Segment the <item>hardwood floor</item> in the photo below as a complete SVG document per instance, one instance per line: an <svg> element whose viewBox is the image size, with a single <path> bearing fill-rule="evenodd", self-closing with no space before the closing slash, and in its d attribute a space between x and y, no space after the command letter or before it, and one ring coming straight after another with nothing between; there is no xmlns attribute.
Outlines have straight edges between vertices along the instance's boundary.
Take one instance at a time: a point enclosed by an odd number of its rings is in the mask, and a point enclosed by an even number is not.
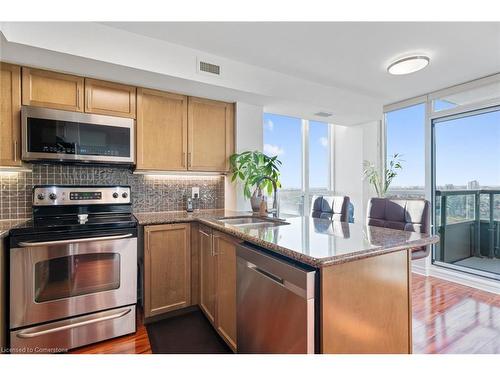
<svg viewBox="0 0 500 375"><path fill-rule="evenodd" d="M412 274L413 292L413 345L414 353L447 353L464 354L469 353L500 354L500 295L486 292L446 281L441 279Z"/></svg>
<svg viewBox="0 0 500 375"><path fill-rule="evenodd" d="M471 353L493 353L500 354L500 296L432 277L424 277L413 273L412 277L413 295L413 343L414 353L455 353L460 354ZM139 354L152 353L146 329L142 324L142 316L138 315L138 328L135 334L126 336L84 347L70 352L76 354L109 354L113 353L118 354L135 353Z"/></svg>

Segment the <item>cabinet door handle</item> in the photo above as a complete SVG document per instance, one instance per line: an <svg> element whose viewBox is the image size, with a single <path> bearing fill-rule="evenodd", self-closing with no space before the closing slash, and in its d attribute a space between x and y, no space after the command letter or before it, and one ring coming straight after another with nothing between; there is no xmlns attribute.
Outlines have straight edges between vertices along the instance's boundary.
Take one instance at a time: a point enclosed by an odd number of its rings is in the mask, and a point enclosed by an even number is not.
<svg viewBox="0 0 500 375"><path fill-rule="evenodd" d="M183 151L182 154L182 167L185 167L186 157L186 152Z"/></svg>
<svg viewBox="0 0 500 375"><path fill-rule="evenodd" d="M14 161L17 161L17 141L12 142L14 143L13 146L13 157Z"/></svg>
<svg viewBox="0 0 500 375"><path fill-rule="evenodd" d="M191 167L191 152L188 152L188 167Z"/></svg>
<svg viewBox="0 0 500 375"><path fill-rule="evenodd" d="M79 98L80 94L80 91L77 87L76 98L76 107L79 108L80 108Z"/></svg>

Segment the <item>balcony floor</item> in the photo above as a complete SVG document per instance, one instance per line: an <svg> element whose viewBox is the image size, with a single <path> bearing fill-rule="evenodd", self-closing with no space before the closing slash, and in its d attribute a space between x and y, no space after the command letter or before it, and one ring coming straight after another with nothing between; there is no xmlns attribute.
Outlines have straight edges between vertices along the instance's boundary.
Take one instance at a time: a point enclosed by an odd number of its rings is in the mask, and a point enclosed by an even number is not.
<svg viewBox="0 0 500 375"><path fill-rule="evenodd" d="M496 274L500 274L500 259L496 259L475 257L471 257L452 263L455 265L466 267Z"/></svg>

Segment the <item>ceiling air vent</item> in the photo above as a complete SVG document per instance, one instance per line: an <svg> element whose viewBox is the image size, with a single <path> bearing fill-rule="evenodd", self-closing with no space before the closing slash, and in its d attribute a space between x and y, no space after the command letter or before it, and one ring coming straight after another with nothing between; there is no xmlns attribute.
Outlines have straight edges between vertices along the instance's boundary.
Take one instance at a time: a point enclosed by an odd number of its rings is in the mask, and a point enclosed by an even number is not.
<svg viewBox="0 0 500 375"><path fill-rule="evenodd" d="M216 75L220 75L220 65L218 65L202 61L200 59L198 68L200 72L202 72Z"/></svg>
<svg viewBox="0 0 500 375"><path fill-rule="evenodd" d="M332 113L324 112L318 112L314 114L315 116L322 117L328 117L332 116Z"/></svg>

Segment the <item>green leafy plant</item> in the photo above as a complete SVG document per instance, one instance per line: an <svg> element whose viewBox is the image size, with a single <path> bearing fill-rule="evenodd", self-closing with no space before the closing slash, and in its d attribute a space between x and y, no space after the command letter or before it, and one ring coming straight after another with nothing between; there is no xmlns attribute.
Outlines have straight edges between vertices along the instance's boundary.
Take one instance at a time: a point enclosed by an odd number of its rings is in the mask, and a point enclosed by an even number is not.
<svg viewBox="0 0 500 375"><path fill-rule="evenodd" d="M251 189L262 177L266 176L271 178L277 182L277 186L282 187L278 177L280 176L279 167L283 164L276 156L270 157L259 151L248 151L238 154L234 154L230 156L230 162L232 177L232 182L238 179L243 182L243 189L245 198L250 198L252 194ZM261 181L259 188L271 194L273 189L271 181L267 180Z"/></svg>
<svg viewBox="0 0 500 375"><path fill-rule="evenodd" d="M388 189L393 179L398 175L398 171L402 170L402 163L405 161L401 159L401 154L396 153L392 157L388 165L384 169L382 177L379 173L379 169L372 163L366 160L364 162L364 178L368 180L370 184L372 184L376 192L378 197L385 197Z"/></svg>

